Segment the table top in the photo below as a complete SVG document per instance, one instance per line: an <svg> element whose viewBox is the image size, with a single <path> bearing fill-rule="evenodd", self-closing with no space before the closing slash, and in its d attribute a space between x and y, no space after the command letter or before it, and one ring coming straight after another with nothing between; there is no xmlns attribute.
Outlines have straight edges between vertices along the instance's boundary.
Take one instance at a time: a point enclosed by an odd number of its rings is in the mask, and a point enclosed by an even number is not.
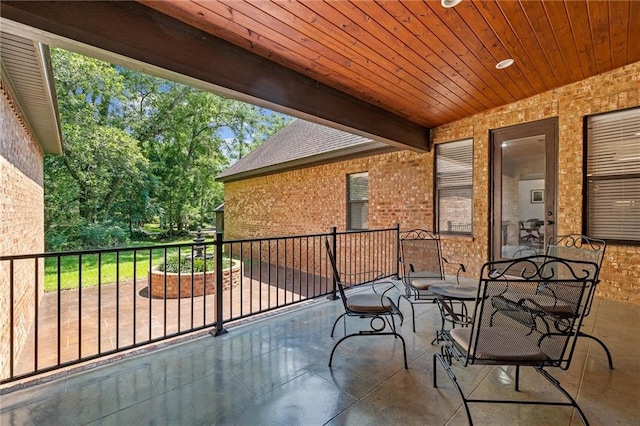
<svg viewBox="0 0 640 426"><path fill-rule="evenodd" d="M467 301L475 300L477 295L478 289L474 286L452 285L448 286L430 286L429 289L432 293L445 298L457 300L469 300Z"/></svg>

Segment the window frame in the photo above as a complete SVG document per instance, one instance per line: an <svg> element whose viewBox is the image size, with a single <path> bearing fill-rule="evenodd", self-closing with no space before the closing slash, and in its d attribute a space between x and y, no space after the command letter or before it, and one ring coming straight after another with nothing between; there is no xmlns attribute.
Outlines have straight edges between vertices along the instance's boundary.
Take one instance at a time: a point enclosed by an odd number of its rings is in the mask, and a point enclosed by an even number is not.
<svg viewBox="0 0 640 426"><path fill-rule="evenodd" d="M445 142L434 145L434 180L433 184L434 190L434 228L439 234L446 235L473 236L474 226L473 224L474 214L473 202L474 198L473 191L474 187L473 183L474 163L474 141L473 137L469 137ZM450 186L440 187L440 180L438 162L441 147L448 144L468 142L471 150L470 155L471 157L470 184L462 184L454 186ZM470 190L470 204L469 223L470 227L468 231L462 230L440 229L441 203L441 193L453 190ZM460 224L457 226L464 226L467 224Z"/></svg>
<svg viewBox="0 0 640 426"><path fill-rule="evenodd" d="M368 230L369 224L369 217L368 210L370 197L369 196L369 171L359 171L361 172L348 173L346 176L346 202L347 206L346 219L346 229L349 231L359 231ZM367 189L366 200L351 200L351 177L357 175L366 175L367 183ZM352 205L363 205L367 207L366 227L358 228L353 227L352 218L353 217L352 210Z"/></svg>
<svg viewBox="0 0 640 426"><path fill-rule="evenodd" d="M590 198L590 185L594 182L600 182L623 181L631 179L636 179L640 180L640 165L637 173L621 174L622 173L610 174L605 173L594 176L592 172L589 168L588 162L591 142L590 144L589 136L590 120L596 117L636 110L638 114L638 118L640 121L640 105L634 107L626 108L587 115L583 117L583 178L582 233L591 237L602 239L610 243L636 246L640 245L640 233L637 239L614 238L608 237L598 233L594 233L590 228L590 223L593 219L594 214L590 208L592 200ZM634 235L634 232L625 232L625 235Z"/></svg>

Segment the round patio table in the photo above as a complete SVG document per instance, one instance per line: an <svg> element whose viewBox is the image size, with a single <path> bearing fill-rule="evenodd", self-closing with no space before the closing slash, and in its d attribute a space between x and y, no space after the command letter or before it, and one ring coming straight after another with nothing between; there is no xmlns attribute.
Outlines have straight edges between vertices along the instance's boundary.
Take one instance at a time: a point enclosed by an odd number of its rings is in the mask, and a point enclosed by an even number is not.
<svg viewBox="0 0 640 426"><path fill-rule="evenodd" d="M432 286L428 289L434 294L439 307L441 315L441 329L436 332L436 336L432 343L436 343L443 340L442 336L446 329L446 324L450 323L452 328L459 326L467 327L472 321L472 317L468 314L468 310L465 302L475 301L477 296L478 287L470 286L465 286L453 285L451 286Z"/></svg>

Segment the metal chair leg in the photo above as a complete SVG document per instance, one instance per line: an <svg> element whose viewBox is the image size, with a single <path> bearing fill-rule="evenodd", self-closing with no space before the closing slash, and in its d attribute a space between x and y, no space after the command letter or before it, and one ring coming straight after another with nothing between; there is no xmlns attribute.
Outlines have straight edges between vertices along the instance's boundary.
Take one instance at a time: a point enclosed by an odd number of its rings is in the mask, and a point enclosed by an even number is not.
<svg viewBox="0 0 640 426"><path fill-rule="evenodd" d="M331 352L328 366L331 367L332 365L332 360L335 352L338 346L344 341L349 338L357 336L377 336L392 335L401 340L403 348L403 352L404 368L408 370L408 364L406 350L406 344L404 338L399 334L395 332L388 332L384 333L355 333L347 335L341 338L334 346Z"/></svg>
<svg viewBox="0 0 640 426"><path fill-rule="evenodd" d="M596 341L604 350L607 356L608 360L609 368L614 370L611 353L605 344L605 343L598 338L589 334L584 333L579 331L578 336L585 337L586 337Z"/></svg>
<svg viewBox="0 0 640 426"><path fill-rule="evenodd" d="M466 397L457 381L457 379L450 366L441 354L434 354L433 363L433 382L434 388L437 388L437 372L436 359L437 359L451 380L458 392L463 402L470 426L473 424L469 408L467 403L484 403L538 405L565 406L570 406L576 409L585 426L590 425L584 413L577 403L575 399L560 385L559 381L552 376L542 368L534 367L536 371L546 379L567 398L568 402L546 401L531 401L509 400L475 399ZM517 368L516 373L516 384L519 379L519 371Z"/></svg>
<svg viewBox="0 0 640 426"><path fill-rule="evenodd" d="M339 320L343 318L348 314L344 313L338 317L335 321L332 328L331 335L329 336L333 337L335 330L335 328ZM345 335L346 333L346 318L345 320Z"/></svg>
<svg viewBox="0 0 640 426"><path fill-rule="evenodd" d="M437 387L436 380L436 366L435 360L437 359L449 377L456 388L463 402L467 416L469 424L471 426L473 425L473 423L468 405L467 400L460 386L457 381L457 379L450 366L441 354L434 354L434 387L438 388Z"/></svg>
<svg viewBox="0 0 640 426"><path fill-rule="evenodd" d="M407 300L407 301L410 305L412 318L413 324L413 332L416 332L415 312L413 304L406 295L401 294L398 299L397 305L399 309L400 307L400 300L403 299Z"/></svg>
<svg viewBox="0 0 640 426"><path fill-rule="evenodd" d="M574 407L577 411L583 422L585 426L590 425L584 413L575 400L560 384L560 382L548 373L548 372L541 368L535 368L536 371L544 377L570 401L570 404L557 403L553 405L569 405ZM550 402L546 404L552 405Z"/></svg>

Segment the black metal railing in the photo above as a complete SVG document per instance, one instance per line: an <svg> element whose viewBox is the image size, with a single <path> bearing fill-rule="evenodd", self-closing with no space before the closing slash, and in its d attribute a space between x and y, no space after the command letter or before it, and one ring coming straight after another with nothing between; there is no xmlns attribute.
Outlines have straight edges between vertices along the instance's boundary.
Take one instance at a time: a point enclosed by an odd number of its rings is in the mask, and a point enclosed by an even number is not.
<svg viewBox="0 0 640 426"><path fill-rule="evenodd" d="M213 328L215 335L225 333L224 324L322 296L336 297L336 289L324 247L324 238L330 238L334 246L341 271L347 274L358 274L364 283L378 275L393 276L398 274L398 227L386 229L338 233L334 227L329 233L246 240L224 241L220 232L212 242L205 242L52 253L0 256L0 299L7 308L2 310L2 318L0 382L4 383L113 354L199 330ZM178 273L166 272L171 265L178 268Z"/></svg>

